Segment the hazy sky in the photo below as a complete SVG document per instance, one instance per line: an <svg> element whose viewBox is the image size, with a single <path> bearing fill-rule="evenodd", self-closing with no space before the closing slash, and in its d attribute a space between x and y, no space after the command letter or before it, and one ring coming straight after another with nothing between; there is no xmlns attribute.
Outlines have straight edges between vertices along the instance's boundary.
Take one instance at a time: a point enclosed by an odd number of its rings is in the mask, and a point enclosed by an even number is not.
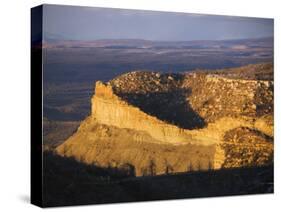
<svg viewBox="0 0 281 212"><path fill-rule="evenodd" d="M109 39L124 39L128 38L135 39L160 40L173 41L202 40L217 40L230 39L253 38L273 36L273 19L253 18L226 16L203 15L197 14L175 13L157 12L147 11L131 10L111 9L87 7L59 6L51 5L44 5L43 19L44 33L45 38L84 40Z"/></svg>

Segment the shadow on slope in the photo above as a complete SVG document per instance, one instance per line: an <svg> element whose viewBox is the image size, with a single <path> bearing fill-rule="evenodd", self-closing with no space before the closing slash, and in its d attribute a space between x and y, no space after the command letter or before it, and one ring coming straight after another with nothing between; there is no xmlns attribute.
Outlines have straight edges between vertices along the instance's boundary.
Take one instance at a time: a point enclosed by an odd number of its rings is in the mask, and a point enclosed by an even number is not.
<svg viewBox="0 0 281 212"><path fill-rule="evenodd" d="M131 104L139 108L143 111L148 114L156 117L159 119L178 126L179 127L187 129L195 129L202 128L207 124L204 120L197 112L193 110L191 105L189 103L188 98L191 94L191 89L176 89L171 91L163 92L157 92L135 93L130 93L122 94L121 97Z"/></svg>
<svg viewBox="0 0 281 212"><path fill-rule="evenodd" d="M84 165L72 159L60 157L51 153L44 153L44 196L43 205L47 207L84 204L94 204L124 202L172 199L202 197L266 193L273 193L273 166L232 169L202 171L174 174L176 175L169 175L138 177L134 177L133 167L123 170L118 170L110 168L102 168L95 166Z"/></svg>

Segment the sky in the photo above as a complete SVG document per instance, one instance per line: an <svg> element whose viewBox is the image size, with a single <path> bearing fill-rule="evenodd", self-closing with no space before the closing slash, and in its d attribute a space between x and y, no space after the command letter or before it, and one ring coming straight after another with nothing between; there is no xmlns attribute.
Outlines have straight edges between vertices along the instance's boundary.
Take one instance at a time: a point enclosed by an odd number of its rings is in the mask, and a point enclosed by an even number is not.
<svg viewBox="0 0 281 212"><path fill-rule="evenodd" d="M73 40L88 40L111 39L140 39L160 41L178 41L201 40L215 40L238 39L250 38L273 37L273 19L226 16L208 15L185 13L160 12L136 10L114 9L87 7L48 5L44 5L43 10L43 25L44 39Z"/></svg>

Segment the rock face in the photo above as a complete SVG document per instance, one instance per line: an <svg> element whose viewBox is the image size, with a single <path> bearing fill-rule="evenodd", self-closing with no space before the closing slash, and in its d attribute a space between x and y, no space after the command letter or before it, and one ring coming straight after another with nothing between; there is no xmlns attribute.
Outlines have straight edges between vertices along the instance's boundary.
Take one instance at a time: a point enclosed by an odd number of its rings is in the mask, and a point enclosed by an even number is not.
<svg viewBox="0 0 281 212"><path fill-rule="evenodd" d="M144 131L151 135L155 139L160 141L172 143L178 143L183 142L188 138L183 129L171 124L165 122L156 118L156 117L149 115L142 111L137 107L132 106L123 100L114 93L110 85L106 85L101 82L96 83L95 95L92 99L92 117L99 123L106 125L136 130L139 131Z"/></svg>
<svg viewBox="0 0 281 212"><path fill-rule="evenodd" d="M95 93L92 99L92 114L81 125L76 133L56 149L59 154L65 156L72 156L86 163L93 163L103 166L121 167L125 164L130 164L135 170L137 176L206 169L216 169L223 168L262 165L272 162L273 146L273 81L233 79L220 75L203 73L181 74L162 74L154 72L132 72L120 76L107 83L96 82Z"/></svg>

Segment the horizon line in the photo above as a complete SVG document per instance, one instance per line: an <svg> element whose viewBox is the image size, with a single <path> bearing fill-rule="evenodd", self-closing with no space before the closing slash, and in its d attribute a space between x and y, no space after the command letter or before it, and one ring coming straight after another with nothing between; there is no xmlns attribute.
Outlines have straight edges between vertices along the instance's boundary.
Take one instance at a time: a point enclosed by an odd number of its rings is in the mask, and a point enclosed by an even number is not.
<svg viewBox="0 0 281 212"><path fill-rule="evenodd" d="M246 40L265 39L274 39L274 36L263 36L261 37L254 37L236 38L217 39L211 39L185 40L154 40L138 38L110 38L92 39L62 39L52 38L42 39L43 42L50 40L59 41L75 41L92 42L97 41L116 40L137 40L141 41L160 42L185 42L204 41L223 41L242 40Z"/></svg>

